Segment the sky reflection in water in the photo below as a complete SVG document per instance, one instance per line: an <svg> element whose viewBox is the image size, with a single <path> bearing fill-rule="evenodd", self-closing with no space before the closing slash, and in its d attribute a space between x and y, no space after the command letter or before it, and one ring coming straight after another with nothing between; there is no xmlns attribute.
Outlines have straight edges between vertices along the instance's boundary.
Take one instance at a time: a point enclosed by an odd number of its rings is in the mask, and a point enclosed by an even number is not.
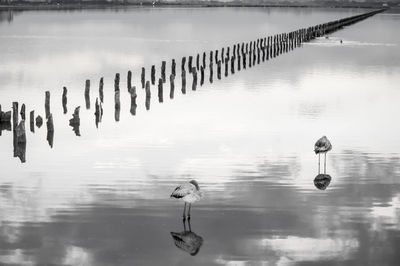
<svg viewBox="0 0 400 266"><path fill-rule="evenodd" d="M392 120L399 111L399 36L395 34L399 15L380 14L336 33L328 39L321 39L273 60L198 89L159 105L153 97L151 111L145 111L143 92L140 86L140 68L176 57L178 70L181 56L269 34L283 32L349 15L359 11L284 9L246 10L230 9L170 9L162 10L131 9L117 13L106 11L62 12L26 12L15 15L13 21L0 23L0 49L4 59L0 63L0 97L3 110L14 100L27 103L27 110L33 109L44 115L44 89L52 91L52 110L55 122L54 148L50 149L46 140L45 126L28 135L25 165L12 157L12 133L5 130L0 138L1 181L0 186L0 263L7 265L37 265L50 263L65 265L276 265L369 265L395 265L399 260L400 189L399 125ZM170 232L185 232L181 219L182 204L168 198L176 184L191 179L197 179L206 197L192 208L191 231L204 240L194 257L177 247ZM327 157L327 173L333 177L326 190L318 190L312 182L317 174L317 158L312 150L314 142L326 133L334 147ZM93 108L100 76L105 76L105 97L103 121L96 130ZM130 99L126 91L126 71L131 68L138 93L138 109L135 118L129 112ZM115 72L121 72L121 122L114 121L113 80ZM81 106L81 137L77 137L67 123L77 105ZM84 81L88 78L92 79L91 110L84 110ZM62 86L68 86L68 115L63 115L61 101ZM210 20L192 20L208 14ZM219 23L222 15L227 23ZM160 24L160 15L167 20Z"/></svg>

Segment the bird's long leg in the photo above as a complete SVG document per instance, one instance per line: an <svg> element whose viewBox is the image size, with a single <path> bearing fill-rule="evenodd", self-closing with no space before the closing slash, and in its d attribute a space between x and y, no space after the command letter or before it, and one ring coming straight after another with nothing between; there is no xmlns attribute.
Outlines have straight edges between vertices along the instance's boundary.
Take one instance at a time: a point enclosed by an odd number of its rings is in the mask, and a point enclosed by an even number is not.
<svg viewBox="0 0 400 266"><path fill-rule="evenodd" d="M189 203L188 217L189 221L190 219L190 213L191 207L191 203Z"/></svg>
<svg viewBox="0 0 400 266"><path fill-rule="evenodd" d="M184 230L186 233L186 223L185 219L183 219L183 224Z"/></svg>
<svg viewBox="0 0 400 266"><path fill-rule="evenodd" d="M318 153L319 158L318 159L318 174L320 174L320 153Z"/></svg>
<svg viewBox="0 0 400 266"><path fill-rule="evenodd" d="M323 155L325 155L324 162L324 174L326 174L326 153Z"/></svg>
<svg viewBox="0 0 400 266"><path fill-rule="evenodd" d="M190 219L188 219L188 222L189 232L193 231L191 229L191 224Z"/></svg>
<svg viewBox="0 0 400 266"><path fill-rule="evenodd" d="M186 215L186 201L184 205L183 216L183 220L187 219L186 218L185 213Z"/></svg>

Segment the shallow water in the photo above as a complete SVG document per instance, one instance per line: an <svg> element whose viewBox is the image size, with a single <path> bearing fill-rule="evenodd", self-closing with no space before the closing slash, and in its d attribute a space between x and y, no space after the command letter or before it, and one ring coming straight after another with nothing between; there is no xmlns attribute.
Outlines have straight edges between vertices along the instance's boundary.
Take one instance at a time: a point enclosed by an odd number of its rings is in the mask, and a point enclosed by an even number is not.
<svg viewBox="0 0 400 266"><path fill-rule="evenodd" d="M133 9L125 10L55 11L34 11L1 15L0 30L0 102L3 110L10 110L12 100L27 104L27 108L44 117L44 90L50 90L55 127L53 148L46 142L46 125L27 133L26 162L13 157L12 132L3 130L0 139L0 264L11 265L348 265L398 265L400 238L400 126L397 122L400 75L400 36L396 34L400 19L398 14L379 14L335 33L327 39L321 38L271 60L211 84L207 81L193 93L189 77L187 95L180 94L180 77L176 81L175 100L168 99L166 84L163 105L157 102L156 86L152 86L151 109L146 111L143 91L140 87L140 68L145 65L148 76L151 64L156 64L158 74L161 60L166 60L168 73L171 59L176 58L178 77L180 72L180 57L229 45L357 14L364 10L328 9ZM191 231L204 240L197 254L193 256L176 247L170 232L183 232L182 204L168 197L176 185L195 178L206 196L192 208ZM334 147L327 157L327 173L333 178L326 190L318 190L312 182L318 173L318 158L313 152L314 142L323 135L327 135ZM97 130L95 123L94 106L99 80L103 75L105 82L104 117ZM137 116L130 115L130 101L126 88L126 71L133 70L133 82L138 92ZM121 73L121 110L119 123L114 118L113 78L116 72ZM81 137L76 137L68 123L74 108L81 105ZM91 110L85 110L84 88L85 79L91 79ZM61 102L62 85L68 87L68 115L63 115Z"/></svg>

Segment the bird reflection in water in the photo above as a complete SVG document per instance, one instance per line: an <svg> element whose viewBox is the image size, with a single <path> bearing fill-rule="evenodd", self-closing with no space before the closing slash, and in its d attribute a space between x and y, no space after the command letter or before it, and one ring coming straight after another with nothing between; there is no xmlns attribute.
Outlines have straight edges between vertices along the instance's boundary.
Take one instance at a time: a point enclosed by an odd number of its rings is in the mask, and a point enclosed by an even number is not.
<svg viewBox="0 0 400 266"><path fill-rule="evenodd" d="M325 190L329 185L331 181L331 176L328 174L318 174L315 178L313 182L314 182L315 187L320 190Z"/></svg>
<svg viewBox="0 0 400 266"><path fill-rule="evenodd" d="M328 187L330 183L332 178L329 174L326 174L326 153L330 151L332 148L332 146L330 142L327 138L328 137L324 136L321 138L315 143L314 148L314 152L319 155L318 162L318 175L315 177L314 182L315 187L320 190L324 190ZM325 157L324 158L324 174L320 173L320 154L323 153Z"/></svg>
<svg viewBox="0 0 400 266"><path fill-rule="evenodd" d="M171 232L171 235L174 241L175 246L193 256L197 255L204 241L202 237L193 232L192 231L191 226L190 219L187 220L188 229L187 231L186 225L186 221L184 218L183 223L184 231L180 232Z"/></svg>

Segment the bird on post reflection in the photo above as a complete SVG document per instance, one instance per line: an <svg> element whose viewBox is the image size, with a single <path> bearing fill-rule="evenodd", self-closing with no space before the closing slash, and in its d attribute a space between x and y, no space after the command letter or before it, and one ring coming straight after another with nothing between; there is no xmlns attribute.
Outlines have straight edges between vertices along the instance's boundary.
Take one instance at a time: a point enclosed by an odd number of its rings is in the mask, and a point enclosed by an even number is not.
<svg viewBox="0 0 400 266"><path fill-rule="evenodd" d="M182 232L171 232L171 235L174 241L174 244L180 249L188 253L193 256L197 255L203 243L203 238L193 232L192 232L191 228L190 219L189 218L187 222L188 224L189 230L186 229L186 222L187 221L183 220L184 231Z"/></svg>
<svg viewBox="0 0 400 266"><path fill-rule="evenodd" d="M318 154L318 173L320 173L320 154L323 153L324 155L324 173L326 173L326 153L330 151L332 148L332 146L330 142L325 135L319 139L317 141L314 146L314 150L315 154Z"/></svg>
<svg viewBox="0 0 400 266"><path fill-rule="evenodd" d="M203 196L198 184L196 180L192 180L179 186L175 188L170 197L182 200L185 202L183 213L183 219L185 220L187 216L190 220L190 216L191 204L200 200ZM189 206L188 212L186 217L186 206L188 202Z"/></svg>

